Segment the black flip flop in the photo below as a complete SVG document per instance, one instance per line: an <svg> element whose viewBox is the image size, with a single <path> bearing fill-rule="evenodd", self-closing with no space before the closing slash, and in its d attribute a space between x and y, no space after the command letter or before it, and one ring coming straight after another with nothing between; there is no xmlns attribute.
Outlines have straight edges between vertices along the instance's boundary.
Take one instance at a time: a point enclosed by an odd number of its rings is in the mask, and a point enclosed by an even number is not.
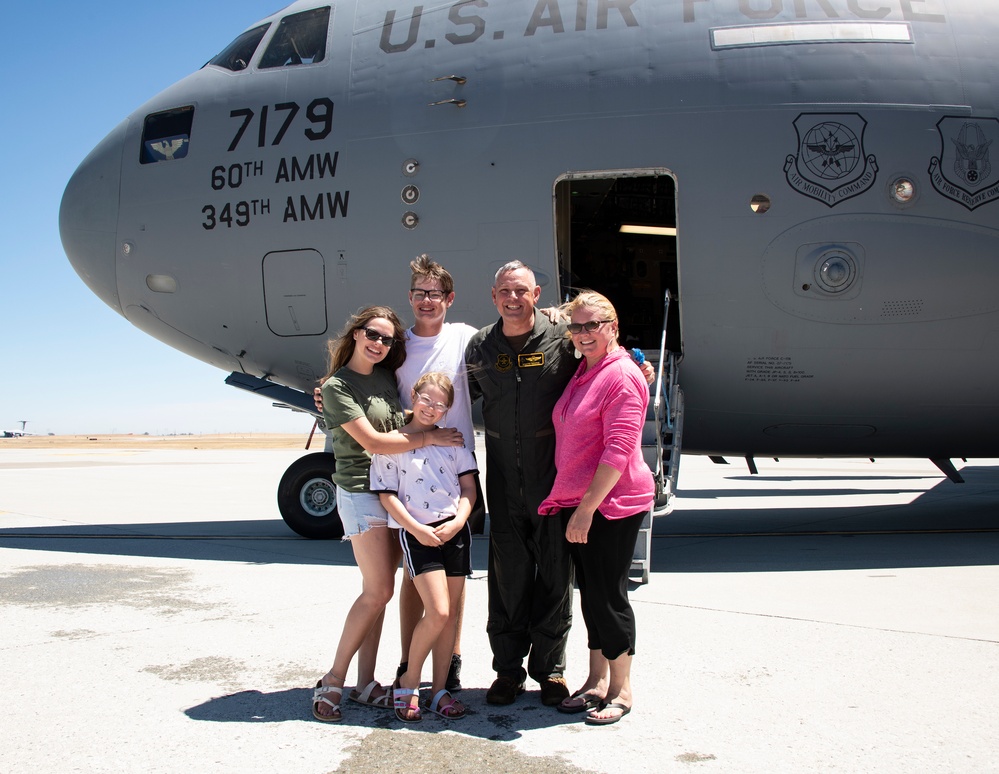
<svg viewBox="0 0 999 774"><path fill-rule="evenodd" d="M602 703L603 699L586 691L579 691L571 696L565 701L569 701L586 697L583 704L569 706L565 706L564 702L557 705L557 710L562 713L567 714L577 714L583 712L587 712L597 707Z"/></svg>
<svg viewBox="0 0 999 774"><path fill-rule="evenodd" d="M632 708L616 702L602 703L596 708L596 712L607 708L620 709L620 713L607 718L598 718L589 713L585 719L585 723L592 725L609 725L617 722L626 715L630 713Z"/></svg>

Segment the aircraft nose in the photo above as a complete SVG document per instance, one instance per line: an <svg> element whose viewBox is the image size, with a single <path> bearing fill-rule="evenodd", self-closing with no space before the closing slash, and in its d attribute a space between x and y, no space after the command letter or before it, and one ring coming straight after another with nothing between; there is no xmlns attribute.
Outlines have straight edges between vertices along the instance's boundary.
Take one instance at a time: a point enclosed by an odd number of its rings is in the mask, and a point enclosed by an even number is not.
<svg viewBox="0 0 999 774"><path fill-rule="evenodd" d="M62 199L59 218L60 232L64 250L76 272L96 295L118 312L122 313L117 291L116 274L116 237L123 142L128 121L121 124L96 146L80 165L68 183Z"/></svg>

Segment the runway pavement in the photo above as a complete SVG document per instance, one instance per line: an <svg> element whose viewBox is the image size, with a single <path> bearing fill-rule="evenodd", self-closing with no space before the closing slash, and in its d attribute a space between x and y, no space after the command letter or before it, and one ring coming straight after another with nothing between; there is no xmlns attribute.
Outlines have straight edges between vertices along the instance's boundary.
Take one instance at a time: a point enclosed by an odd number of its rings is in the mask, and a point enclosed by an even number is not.
<svg viewBox="0 0 999 774"><path fill-rule="evenodd" d="M280 521L275 500L277 481L299 451L0 450L0 665L3 673L0 772L468 772L999 772L999 459L963 464L964 485L949 483L928 461L758 460L760 474L752 477L742 462L720 467L702 458L684 457L676 512L654 525L651 583L631 590L638 621L634 711L615 726L591 727L540 704L535 683L512 707L486 706L483 695L493 676L485 630L487 540L476 539L463 639L466 718L450 722L431 716L406 728L388 712L346 703L341 724L320 724L310 717L311 686L329 666L345 613L360 587L349 544L299 539ZM392 607L384 629L379 677L389 683L398 657L398 623ZM585 637L578 609L568 652L570 689L585 677Z"/></svg>

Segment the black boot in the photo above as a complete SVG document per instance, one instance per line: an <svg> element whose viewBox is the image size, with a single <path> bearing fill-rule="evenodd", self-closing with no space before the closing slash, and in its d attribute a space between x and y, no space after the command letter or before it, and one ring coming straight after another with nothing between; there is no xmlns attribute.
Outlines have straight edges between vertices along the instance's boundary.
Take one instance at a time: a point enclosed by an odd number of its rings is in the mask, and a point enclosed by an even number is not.
<svg viewBox="0 0 999 774"><path fill-rule="evenodd" d="M448 692L456 692L461 690L460 676L462 660L460 654L452 654L451 661L445 687Z"/></svg>

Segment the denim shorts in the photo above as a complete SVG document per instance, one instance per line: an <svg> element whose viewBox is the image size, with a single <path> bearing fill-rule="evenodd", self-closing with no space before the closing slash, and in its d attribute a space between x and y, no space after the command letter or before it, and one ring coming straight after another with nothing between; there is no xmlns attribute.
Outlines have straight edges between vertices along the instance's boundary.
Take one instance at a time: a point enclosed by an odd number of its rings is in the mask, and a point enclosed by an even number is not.
<svg viewBox="0 0 999 774"><path fill-rule="evenodd" d="M344 528L343 540L350 540L353 536L360 535L372 528L387 528L388 514L382 506L378 495L368 492L348 492L339 486L336 491L336 498L339 516Z"/></svg>

